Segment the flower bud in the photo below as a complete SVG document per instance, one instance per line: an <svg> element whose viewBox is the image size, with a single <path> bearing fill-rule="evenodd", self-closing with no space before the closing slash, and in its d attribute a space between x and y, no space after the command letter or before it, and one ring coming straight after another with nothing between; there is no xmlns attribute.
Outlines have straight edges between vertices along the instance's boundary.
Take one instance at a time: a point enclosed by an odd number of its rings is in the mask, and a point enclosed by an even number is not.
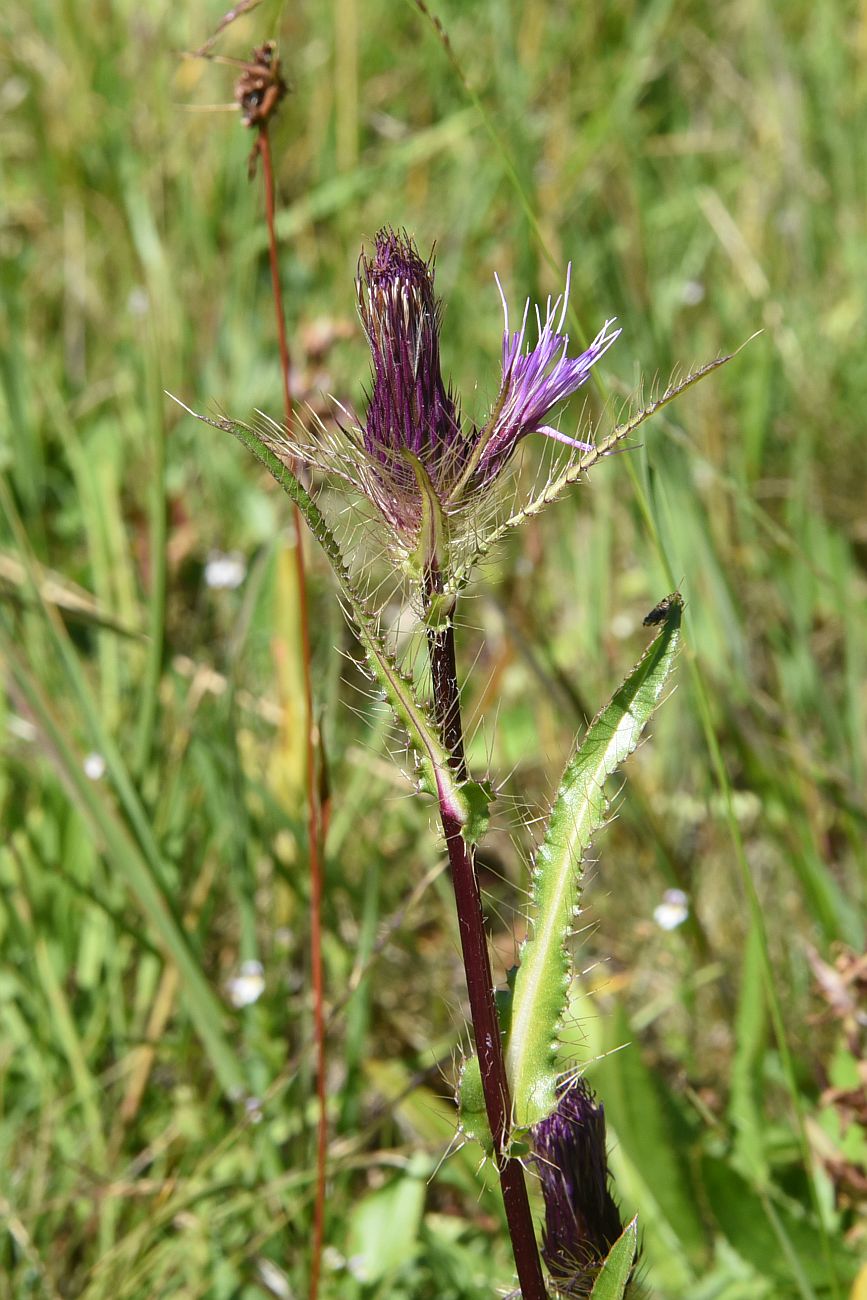
<svg viewBox="0 0 867 1300"><path fill-rule="evenodd" d="M366 452L384 470L379 479L383 490L377 503L394 525L410 530L419 524L422 502L412 458L420 462L437 495L445 495L467 451L454 398L442 380L439 341L441 306L434 293L432 259L425 263L407 234L384 229L377 234L372 258L361 255L357 285L359 311L372 353L372 386L363 436Z"/></svg>
<svg viewBox="0 0 867 1300"><path fill-rule="evenodd" d="M568 1296L589 1295L596 1273L623 1229L619 1211L609 1189L604 1110L583 1078L561 1085L556 1110L532 1130L536 1166L541 1180L545 1209L545 1225L542 1256L561 1294Z"/></svg>

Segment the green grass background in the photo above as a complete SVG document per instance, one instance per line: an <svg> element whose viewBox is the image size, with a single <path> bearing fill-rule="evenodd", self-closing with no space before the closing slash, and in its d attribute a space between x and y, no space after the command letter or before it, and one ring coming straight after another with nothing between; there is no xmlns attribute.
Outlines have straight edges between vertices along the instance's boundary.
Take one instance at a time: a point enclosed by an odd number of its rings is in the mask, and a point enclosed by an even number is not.
<svg viewBox="0 0 867 1300"><path fill-rule="evenodd" d="M641 616L676 584L689 602L678 688L630 765L616 821L599 841L576 951L574 1046L605 1102L623 1211L640 1214L647 1293L689 1299L849 1296L865 1234L856 1197L836 1197L827 1159L864 1167L864 1134L842 1131L822 1089L857 1082L857 1056L817 995L806 952L864 947L865 793L867 270L867 13L855 3L457 3L438 4L466 85L419 11L400 0L264 6L229 29L218 48L235 56L276 34L292 89L275 128L283 273L294 357L307 385L361 403L368 365L352 296L358 248L383 222L407 227L423 250L437 242L445 362L472 417L497 391L501 322L495 269L514 303L558 292L571 259L576 322L588 336L615 314L624 328L584 413L609 427L627 396L761 335L487 563L459 633L468 711L485 717L471 756L505 784L482 865L500 974L512 960L534 829L577 730L613 690L646 641ZM233 114L187 110L231 100L232 69L178 56L201 45L224 12L219 2L30 0L0 13L0 366L2 751L0 755L0 1297L304 1297L309 1259L315 1134L295 595L287 555L288 506L239 447L172 405L281 412L260 185L247 182L248 137ZM483 1297L510 1285L510 1257L494 1177L469 1147L441 1161L455 1130L451 1065L468 1039L454 919L429 807L407 797L386 718L364 696L326 567L310 553L316 692L333 793L325 899L330 1129L325 1297ZM249 565L240 589L214 592L202 578L209 553L236 549ZM253 1007L233 1009L225 985L250 958L263 963L266 991ZM691 921L670 934L653 924L653 909L672 884L689 892ZM304 355L312 324L325 318L341 337L322 362ZM82 766L93 752L107 765L97 781Z"/></svg>

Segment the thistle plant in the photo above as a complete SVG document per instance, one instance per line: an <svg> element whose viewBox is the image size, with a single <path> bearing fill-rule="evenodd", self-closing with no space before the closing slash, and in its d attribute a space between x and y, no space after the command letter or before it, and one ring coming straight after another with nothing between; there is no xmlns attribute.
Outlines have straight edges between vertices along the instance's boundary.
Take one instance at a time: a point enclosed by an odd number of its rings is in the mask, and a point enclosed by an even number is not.
<svg viewBox="0 0 867 1300"><path fill-rule="evenodd" d="M580 895L582 862L609 814L605 783L631 753L664 693L679 645L682 601L676 592L659 606L658 631L638 663L599 713L566 765L533 866L528 935L506 993L496 1000L473 854L488 825L492 789L469 774L465 757L455 639L455 608L478 562L502 537L540 511L624 442L648 417L722 361L695 371L602 438L567 436L550 423L555 407L587 382L595 365L621 334L608 319L587 348L573 356L567 327L569 275L562 295L531 316L527 303L518 330L511 329L505 294L501 376L498 395L483 423L463 419L459 399L442 377L439 344L442 310L435 293L433 259L424 260L408 235L386 228L360 258L356 287L359 315L370 346L372 368L366 416L341 418L337 434L322 426L286 428L270 420L256 427L218 420L253 452L295 502L332 565L343 604L373 677L409 741L418 793L436 799L453 881L475 1047L461 1070L459 1104L462 1133L480 1142L499 1172L521 1295L531 1300L550 1294L623 1296L632 1284L636 1235L634 1222L624 1233L608 1181L603 1110L574 1066L565 1065L561 1039L572 972L569 939ZM425 692L389 638L375 588L367 586L299 473L299 463L339 481L372 510L388 540L388 561L419 615L430 666L430 689ZM537 434L567 449L555 470L529 499L508 509L510 468L520 443ZM527 1192L526 1171L537 1177L546 1208L542 1253L550 1278L545 1282Z"/></svg>

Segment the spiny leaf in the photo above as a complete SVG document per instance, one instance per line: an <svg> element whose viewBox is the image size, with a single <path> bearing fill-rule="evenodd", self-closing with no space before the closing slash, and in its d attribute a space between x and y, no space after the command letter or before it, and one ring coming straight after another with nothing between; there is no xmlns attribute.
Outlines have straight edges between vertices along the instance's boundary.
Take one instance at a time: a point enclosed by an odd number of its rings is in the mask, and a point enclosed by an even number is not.
<svg viewBox="0 0 867 1300"><path fill-rule="evenodd" d="M486 1111L479 1058L474 1054L465 1060L461 1071L458 1089L458 1098L460 1129L464 1136L479 1143L490 1157L493 1153L493 1141Z"/></svg>
<svg viewBox="0 0 867 1300"><path fill-rule="evenodd" d="M566 1004L570 971L566 943L580 891L582 861L594 835L603 825L609 808L604 784L637 745L643 731L658 704L671 671L680 640L681 596L674 592L669 601L660 632L612 698L593 721L582 743L565 768L543 842L536 855L531 906L532 937L525 942L515 983L511 1026L506 1055L513 1096L513 1111L518 1129L534 1125L549 1115L555 1107L557 1075L555 1064L557 1038Z"/></svg>
<svg viewBox="0 0 867 1300"><path fill-rule="evenodd" d="M461 830L462 838L470 845L478 843L487 831L490 819L489 809L494 797L490 783L467 781L459 787L464 800L465 816Z"/></svg>

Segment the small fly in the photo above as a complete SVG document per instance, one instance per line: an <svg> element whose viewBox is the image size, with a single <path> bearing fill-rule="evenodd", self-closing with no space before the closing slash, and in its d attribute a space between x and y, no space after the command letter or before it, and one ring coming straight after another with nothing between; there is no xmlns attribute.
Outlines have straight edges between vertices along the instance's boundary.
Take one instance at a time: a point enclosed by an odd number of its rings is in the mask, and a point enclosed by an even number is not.
<svg viewBox="0 0 867 1300"><path fill-rule="evenodd" d="M681 607L683 602L679 592L674 592L661 600L643 619L643 626L647 627L658 625L665 622L672 607Z"/></svg>

